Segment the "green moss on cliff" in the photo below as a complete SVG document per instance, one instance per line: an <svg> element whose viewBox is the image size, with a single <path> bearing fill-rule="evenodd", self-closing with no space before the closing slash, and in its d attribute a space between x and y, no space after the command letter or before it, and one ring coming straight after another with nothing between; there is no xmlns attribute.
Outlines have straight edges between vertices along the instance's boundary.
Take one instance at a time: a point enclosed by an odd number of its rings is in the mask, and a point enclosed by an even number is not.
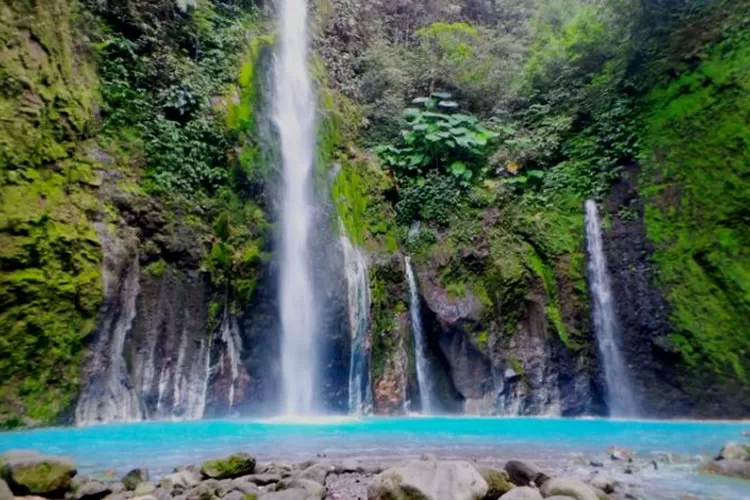
<svg viewBox="0 0 750 500"><path fill-rule="evenodd" d="M643 149L644 174L640 190L648 201L645 218L649 237L657 246L655 256L660 280L672 309L672 319L675 329L672 341L690 365L707 366L716 371L746 378L750 345L747 323L750 312L750 222L748 215L750 199L750 30L744 28L737 31L726 40L708 49L701 66L676 80L667 87L652 92Z"/></svg>
<svg viewBox="0 0 750 500"><path fill-rule="evenodd" d="M71 2L63 0L45 0L37 2L18 1L0 6L0 39L6 48L0 59L0 112L5 117L0 123L0 332L0 421L11 415L23 415L47 423L72 402L78 386L78 375L85 337L92 331L102 291L100 272L100 247L90 219L96 215L99 207L94 194L99 182L83 152L96 94L91 67L75 43Z"/></svg>

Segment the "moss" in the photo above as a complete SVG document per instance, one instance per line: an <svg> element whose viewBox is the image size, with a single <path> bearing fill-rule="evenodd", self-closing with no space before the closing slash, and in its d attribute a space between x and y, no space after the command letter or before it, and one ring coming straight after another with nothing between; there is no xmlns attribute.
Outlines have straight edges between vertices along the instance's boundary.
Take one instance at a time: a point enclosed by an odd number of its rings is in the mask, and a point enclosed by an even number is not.
<svg viewBox="0 0 750 500"><path fill-rule="evenodd" d="M0 416L21 414L48 423L73 401L78 387L78 376L85 338L93 329L102 290L100 271L101 255L97 235L88 219L98 211L98 203L94 195L98 182L89 162L82 156L83 141L90 132L90 120L96 93L90 64L75 51L70 1L44 0L37 2L15 2L0 8L0 36L6 49L0 61L0 112L6 117L0 125L0 325Z"/></svg>
<svg viewBox="0 0 750 500"><path fill-rule="evenodd" d="M167 269L167 263L162 259L153 262L144 267L143 271L150 276L157 278L163 276Z"/></svg>
<svg viewBox="0 0 750 500"><path fill-rule="evenodd" d="M653 91L649 97L646 134L642 142L643 177L640 186L641 193L647 200L645 219L648 237L657 245L654 257L658 270L658 280L670 304L674 329L673 342L687 363L694 366L706 366L717 372L747 380L750 339L746 323L750 313L750 224L747 217L747 208L750 204L750 180L747 175L750 163L750 31L739 29L724 41L706 50L702 64L665 87Z"/></svg>
<svg viewBox="0 0 750 500"><path fill-rule="evenodd" d="M519 376L524 377L525 375L525 370L522 364L516 359L511 359L510 362L511 367L515 373Z"/></svg>
<svg viewBox="0 0 750 500"><path fill-rule="evenodd" d="M341 168L333 183L331 193L338 217L352 243L377 251L391 252L397 248L395 212L386 199L386 193L392 186L391 180L375 161L374 158L353 149L349 155L340 155L338 159Z"/></svg>
<svg viewBox="0 0 750 500"><path fill-rule="evenodd" d="M201 473L205 476L215 479L230 479L254 473L255 467L255 459L244 453L237 453L225 458L205 461L201 466Z"/></svg>
<svg viewBox="0 0 750 500"><path fill-rule="evenodd" d="M11 466L12 482L32 495L43 495L58 494L67 490L76 471L72 464L66 461L60 460L45 460L41 461L33 460L27 463L21 464L15 464Z"/></svg>

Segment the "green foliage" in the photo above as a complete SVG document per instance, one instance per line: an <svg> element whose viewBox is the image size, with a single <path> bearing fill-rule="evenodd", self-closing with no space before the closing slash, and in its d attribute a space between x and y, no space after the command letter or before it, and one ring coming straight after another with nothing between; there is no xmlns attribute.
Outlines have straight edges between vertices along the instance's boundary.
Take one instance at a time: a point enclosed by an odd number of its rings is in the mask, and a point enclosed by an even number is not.
<svg viewBox="0 0 750 500"><path fill-rule="evenodd" d="M4 48L0 63L0 110L4 118L0 122L0 287L0 419L6 426L17 425L20 415L45 423L50 422L74 401L85 339L92 332L102 292L100 272L101 255L97 236L89 220L97 212L99 204L93 194L98 182L82 152L89 147L83 143L91 133L91 116L96 95L90 63L74 51L73 13L69 2L61 0L41 0L37 2L13 2L0 8L0 39Z"/></svg>
<svg viewBox="0 0 750 500"><path fill-rule="evenodd" d="M707 50L700 66L665 87L652 91L649 100L650 111L643 143L644 173L640 191L649 201L646 208L647 235L657 244L656 257L660 282L667 291L675 332L672 340L687 362L695 366L707 366L718 372L746 378L750 338L746 324L750 311L750 226L746 210L750 203L750 182L747 176L750 160L750 31L746 28Z"/></svg>
<svg viewBox="0 0 750 500"><path fill-rule="evenodd" d="M491 141L499 135L481 125L476 117L458 113L448 113L439 111L440 109L455 110L458 106L447 93L434 93L428 98L416 98L413 103L421 105L421 108L408 108L403 112L406 128L401 132L402 146L385 145L375 148L379 155L400 181L414 180L418 183L423 182L426 174L434 170L454 177L463 186L467 186L475 179L480 177L484 160L489 152Z"/></svg>
<svg viewBox="0 0 750 500"><path fill-rule="evenodd" d="M386 199L386 194L392 187L392 180L373 161L371 157L356 153L352 156L339 156L341 169L334 180L332 188L332 196L338 216L349 239L356 245L392 251L396 250L396 232L393 209Z"/></svg>
<svg viewBox="0 0 750 500"><path fill-rule="evenodd" d="M245 35L253 22L252 11L239 10L231 5L202 1L194 8L172 20L163 19L164 12L154 13L154 17L142 19L149 11L127 10L123 19L110 20L110 28L97 46L105 133L117 138L136 133L142 142L147 192L167 194L179 192L186 196L212 192L226 184L231 175L226 162L232 139L215 107L225 99L220 97L228 83L234 80L238 56L245 46ZM141 22L151 26L156 36L149 36L128 29L128 22ZM93 10L106 18L112 14L111 7L93 4Z"/></svg>
<svg viewBox="0 0 750 500"><path fill-rule="evenodd" d="M399 192L399 200L395 205L398 223L405 226L416 220L432 221L439 226L443 226L447 224L450 214L459 203L461 190L457 181L452 177L443 176L434 172L427 175L423 182L408 184Z"/></svg>
<svg viewBox="0 0 750 500"><path fill-rule="evenodd" d="M220 198L224 209L215 218L212 225L214 234L211 249L204 262L203 267L210 272L212 281L216 287L231 295L223 297L237 310L250 301L256 288L260 267L266 258L262 250L262 245L269 227L262 209L254 203L242 200L233 192L225 189Z"/></svg>

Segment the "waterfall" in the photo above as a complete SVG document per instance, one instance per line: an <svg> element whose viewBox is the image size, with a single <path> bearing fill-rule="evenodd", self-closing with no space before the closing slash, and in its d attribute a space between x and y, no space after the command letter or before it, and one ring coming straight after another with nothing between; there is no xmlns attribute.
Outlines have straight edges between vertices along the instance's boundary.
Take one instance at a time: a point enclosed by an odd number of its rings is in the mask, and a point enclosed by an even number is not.
<svg viewBox="0 0 750 500"><path fill-rule="evenodd" d="M416 369L420 395L422 413L429 414L433 412L432 396L433 398L432 384L428 374L426 357L425 338L421 322L420 303L417 285L414 273L411 264L411 259L407 256L405 260L406 273L410 292L410 303L409 307L411 323L415 344Z"/></svg>
<svg viewBox="0 0 750 500"><path fill-rule="evenodd" d="M241 340L238 328L235 320L225 313L225 317L222 323L221 330L221 338L225 346L220 356L219 369L224 371L228 360L229 376L230 382L227 397L228 407L230 412L234 404L236 388L240 375L240 354ZM227 359L225 362L225 355Z"/></svg>
<svg viewBox="0 0 750 500"><path fill-rule="evenodd" d="M137 421L143 418L139 397L130 380L124 356L124 349L126 338L131 329L136 313L136 301L139 291L139 259L136 252L133 262L126 268L125 277L111 271L118 268L119 257L106 250L103 275L106 301L98 329L98 335L88 368L92 374L87 389L82 392L75 410L75 421L77 425L86 425L98 422L125 421Z"/></svg>
<svg viewBox="0 0 750 500"><path fill-rule="evenodd" d="M372 398L370 385L368 360L369 356L368 334L370 301L369 283L366 264L361 250L353 245L345 235L343 225L341 225L341 243L344 256L345 272L348 290L348 306L351 335L351 346L349 380L349 414L365 414L371 412L372 406Z"/></svg>
<svg viewBox="0 0 750 500"><path fill-rule="evenodd" d="M307 54L307 0L280 0L280 40L274 68L274 90L273 117L279 136L283 175L283 187L281 209L281 265L280 306L282 330L282 372L284 412L289 415L312 414L317 375L316 337L317 331L317 316L310 270L309 239L313 213L311 180L314 157L315 123L315 102L308 69Z"/></svg>
<svg viewBox="0 0 750 500"><path fill-rule="evenodd" d="M633 416L637 414L637 407L631 386L629 374L620 349L620 331L616 315L607 265L603 247L601 228L596 203L588 199L585 203L589 279L592 297L595 332L606 378L608 406L612 416Z"/></svg>

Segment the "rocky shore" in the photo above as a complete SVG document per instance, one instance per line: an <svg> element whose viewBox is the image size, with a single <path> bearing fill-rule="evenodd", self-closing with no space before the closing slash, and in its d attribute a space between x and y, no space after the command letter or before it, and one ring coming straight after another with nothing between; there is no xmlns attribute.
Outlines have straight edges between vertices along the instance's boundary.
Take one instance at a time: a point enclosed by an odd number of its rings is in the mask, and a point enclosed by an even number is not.
<svg viewBox="0 0 750 500"><path fill-rule="evenodd" d="M647 480L661 473L667 478L676 473L719 475L750 481L750 445L732 442L726 444L715 458L681 457L668 453L655 453L648 456L638 456L625 449L612 447L598 457L577 456L557 466L541 468L529 461L442 460L430 455L418 459L398 462L328 461L324 455L317 460L295 463L259 463L248 453L239 453L193 465L175 467L173 472L162 477L151 477L147 469L134 469L121 476L112 470L90 475L78 473L75 463L70 458L43 455L33 451L12 451L0 456L0 500L33 500L56 499L85 500L397 500L602 500L674 498L682 500L696 500L704 497L664 487L662 492Z"/></svg>

